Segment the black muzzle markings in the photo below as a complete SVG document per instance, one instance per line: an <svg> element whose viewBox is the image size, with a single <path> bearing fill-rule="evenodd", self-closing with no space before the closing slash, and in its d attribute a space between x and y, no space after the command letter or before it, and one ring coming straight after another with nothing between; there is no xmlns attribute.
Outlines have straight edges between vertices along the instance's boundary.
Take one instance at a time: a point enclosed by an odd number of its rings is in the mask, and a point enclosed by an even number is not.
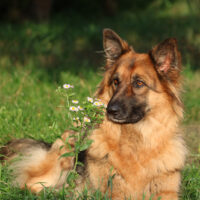
<svg viewBox="0 0 200 200"><path fill-rule="evenodd" d="M142 99L141 101L141 98L137 98L136 96L126 96L124 92L115 92L115 93L108 104L107 109L107 115L108 119L114 122L119 123L135 123L141 120L145 115L147 109L146 108L146 102Z"/></svg>

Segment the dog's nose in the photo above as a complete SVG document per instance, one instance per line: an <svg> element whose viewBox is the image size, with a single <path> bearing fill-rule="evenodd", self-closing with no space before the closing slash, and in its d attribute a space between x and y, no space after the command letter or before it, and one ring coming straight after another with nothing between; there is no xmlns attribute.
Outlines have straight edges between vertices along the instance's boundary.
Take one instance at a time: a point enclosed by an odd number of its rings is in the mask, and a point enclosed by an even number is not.
<svg viewBox="0 0 200 200"><path fill-rule="evenodd" d="M113 105L111 105L107 107L107 112L110 114L115 115L119 113L120 109L119 105L115 104Z"/></svg>

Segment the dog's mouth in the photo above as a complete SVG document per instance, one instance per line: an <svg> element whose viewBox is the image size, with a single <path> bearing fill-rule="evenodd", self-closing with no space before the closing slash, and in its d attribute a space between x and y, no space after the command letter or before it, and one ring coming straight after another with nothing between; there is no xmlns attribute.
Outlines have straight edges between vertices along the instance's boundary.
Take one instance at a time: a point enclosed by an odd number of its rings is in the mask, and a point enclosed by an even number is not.
<svg viewBox="0 0 200 200"><path fill-rule="evenodd" d="M130 123L126 121L128 120L124 118L125 119L119 118L115 118L114 116L107 114L107 118L111 121L117 123L123 124L126 123Z"/></svg>
<svg viewBox="0 0 200 200"><path fill-rule="evenodd" d="M107 115L108 120L109 120L115 123L122 124L126 124L131 123L133 124L138 122L144 118L144 114L136 115L135 115L130 118L129 117L125 118L121 118L117 116L109 114L108 112Z"/></svg>

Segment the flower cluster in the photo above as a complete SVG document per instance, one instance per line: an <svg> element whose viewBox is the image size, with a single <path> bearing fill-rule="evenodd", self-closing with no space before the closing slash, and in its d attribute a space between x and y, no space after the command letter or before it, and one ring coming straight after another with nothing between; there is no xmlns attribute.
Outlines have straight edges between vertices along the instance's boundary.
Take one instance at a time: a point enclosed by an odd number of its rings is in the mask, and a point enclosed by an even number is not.
<svg viewBox="0 0 200 200"><path fill-rule="evenodd" d="M75 112L79 111L78 110L78 108L74 106L70 106L69 110Z"/></svg>
<svg viewBox="0 0 200 200"><path fill-rule="evenodd" d="M67 180L68 187L70 192L69 192L71 195L71 192L74 188L75 183L78 176L77 170L76 169L78 165L82 165L78 160L78 155L80 152L89 148L93 141L88 137L89 135L89 131L87 130L90 130L96 127L96 124L101 123L103 118L104 109L100 109L106 106L100 101L102 100L98 99L94 99L90 97L87 97L85 101L82 102L77 100L74 97L74 91L70 89L75 87L74 86L69 84L63 84L63 90L60 86L57 91L65 98L64 103L65 101L65 106L69 112L67 112L67 114L73 127L71 129L75 131L77 133L70 136L75 138L75 142L74 147L75 145L75 150L71 149L72 150L68 153L63 154L62 157L74 156L75 157L75 161L74 165L73 170L70 170Z"/></svg>
<svg viewBox="0 0 200 200"><path fill-rule="evenodd" d="M92 104L94 105L100 107L98 106L103 106L104 104L100 101L96 101Z"/></svg>
<svg viewBox="0 0 200 200"><path fill-rule="evenodd" d="M82 111L85 109L79 105L80 106L74 107L76 106L70 106L69 109L70 111L75 112ZM83 118L83 122L89 123L90 122L91 122L90 118L88 116L84 116ZM73 119L74 121L78 121L81 119L78 117L74 117ZM78 101L76 100L72 100L72 103L77 104L78 104Z"/></svg>
<svg viewBox="0 0 200 200"><path fill-rule="evenodd" d="M96 117L96 114L97 112L99 116L99 109L96 108L105 106L101 100L96 98L94 99L90 97L86 97L87 101L81 102L75 99L71 99L74 94L72 91L67 89L74 88L74 86L69 84L64 84L63 87L68 92L64 92L67 99L66 105L70 112L69 113L69 117L73 120L77 128L77 124L82 125L80 126L85 126L86 123L96 123L97 120L98 122L98 117Z"/></svg>
<svg viewBox="0 0 200 200"><path fill-rule="evenodd" d="M84 109L80 106L76 107L74 106L70 106L69 110L75 112L80 111L78 110L83 111Z"/></svg>
<svg viewBox="0 0 200 200"><path fill-rule="evenodd" d="M95 101L93 98L89 97L87 97L88 102L93 103L93 105L98 107L102 106L106 107L104 103L100 101L102 100L95 98Z"/></svg>

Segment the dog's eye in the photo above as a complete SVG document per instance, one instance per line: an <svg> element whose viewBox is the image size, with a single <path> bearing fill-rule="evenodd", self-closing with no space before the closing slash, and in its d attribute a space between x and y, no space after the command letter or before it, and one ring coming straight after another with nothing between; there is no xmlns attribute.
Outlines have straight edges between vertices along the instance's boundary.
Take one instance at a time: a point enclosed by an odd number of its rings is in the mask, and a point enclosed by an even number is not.
<svg viewBox="0 0 200 200"><path fill-rule="evenodd" d="M117 78L113 80L113 84L116 86L120 85L119 84L119 80Z"/></svg>
<svg viewBox="0 0 200 200"><path fill-rule="evenodd" d="M140 88L144 86L145 85L143 81L137 80L133 82L133 86L136 88Z"/></svg>

